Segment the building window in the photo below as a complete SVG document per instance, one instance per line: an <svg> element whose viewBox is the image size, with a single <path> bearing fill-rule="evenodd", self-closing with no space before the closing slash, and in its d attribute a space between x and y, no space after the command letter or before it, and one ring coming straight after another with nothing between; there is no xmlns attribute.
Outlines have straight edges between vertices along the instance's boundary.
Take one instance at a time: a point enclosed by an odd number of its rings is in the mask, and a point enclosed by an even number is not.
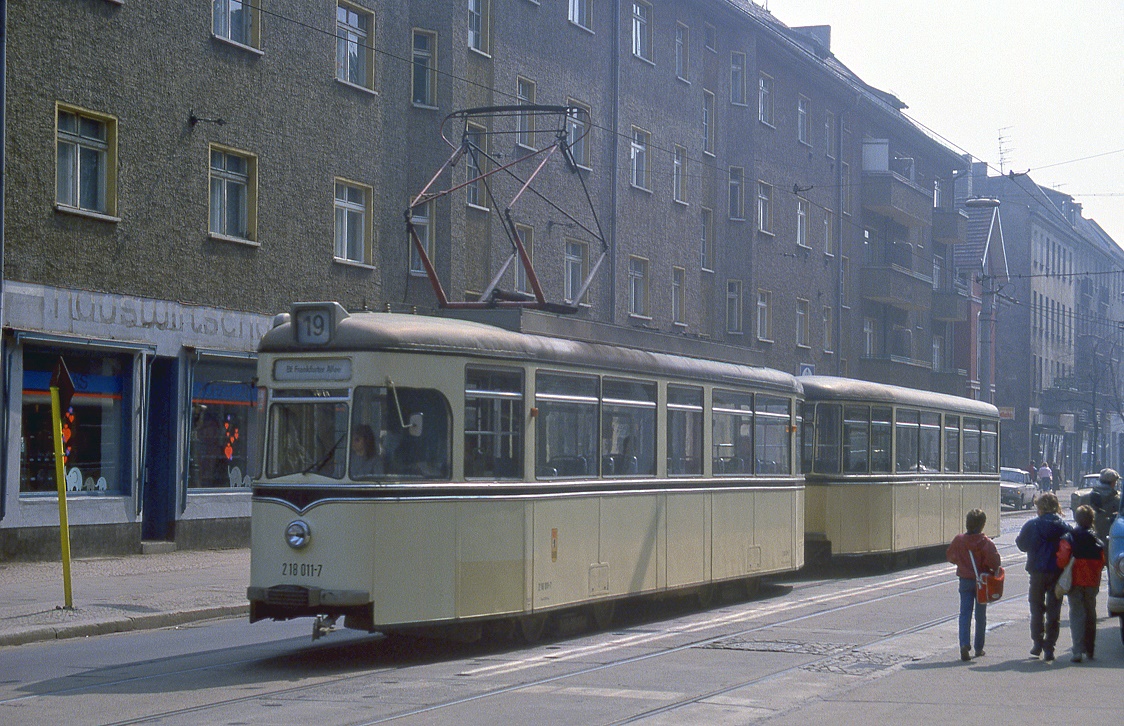
<svg viewBox="0 0 1124 726"><path fill-rule="evenodd" d="M415 105L427 107L437 107L437 38L434 33L415 30L413 34L412 101Z"/></svg>
<svg viewBox="0 0 1124 726"><path fill-rule="evenodd" d="M808 107L809 103L808 99L801 96L798 100L798 139L802 144L810 145L809 135L808 112Z"/></svg>
<svg viewBox="0 0 1124 726"><path fill-rule="evenodd" d="M703 151L713 156L715 152L714 103L714 94L704 89L703 94L702 125L704 140Z"/></svg>
<svg viewBox="0 0 1124 726"><path fill-rule="evenodd" d="M580 301L576 299L585 282L588 253L588 245L582 242L567 240L564 259L565 271L565 289L564 294L566 300L575 303Z"/></svg>
<svg viewBox="0 0 1124 726"><path fill-rule="evenodd" d="M876 328L874 319L867 317L863 319L863 351L864 357L870 358L875 356L876 350Z"/></svg>
<svg viewBox="0 0 1124 726"><path fill-rule="evenodd" d="M468 44L470 48L485 54L489 53L489 10L490 0L468 0Z"/></svg>
<svg viewBox="0 0 1124 726"><path fill-rule="evenodd" d="M808 243L807 234L808 226L807 222L810 205L808 201L804 199L798 199L797 206L797 229L796 242L798 246L808 248Z"/></svg>
<svg viewBox="0 0 1124 726"><path fill-rule="evenodd" d="M514 262L515 270L515 287L516 291L529 294L533 293L526 269L518 255ZM534 228L530 226L516 223L515 228L521 240L529 260L533 262L534 242Z"/></svg>
<svg viewBox="0 0 1124 726"><path fill-rule="evenodd" d="M431 263L435 261L435 236L433 226L433 201L412 209L411 222L415 233ZM421 254L417 250L413 239L411 237L409 271L413 275L427 275Z"/></svg>
<svg viewBox="0 0 1124 726"><path fill-rule="evenodd" d="M636 127L632 127L631 158L631 182L633 186L646 190L650 188L650 168L648 162L648 152L650 144L650 133Z"/></svg>
<svg viewBox="0 0 1124 726"><path fill-rule="evenodd" d="M762 232L772 234L773 223L772 206L772 194L773 190L772 186L762 182L758 182L757 207L757 229Z"/></svg>
<svg viewBox="0 0 1124 726"><path fill-rule="evenodd" d="M590 146L589 142L591 130L588 124L591 115L590 108L569 98L568 105L574 108L568 115L568 141L574 161L579 165L587 168L591 166Z"/></svg>
<svg viewBox="0 0 1124 726"><path fill-rule="evenodd" d="M215 36L247 47L258 48L260 44L259 4L243 0L213 0L213 32Z"/></svg>
<svg viewBox="0 0 1124 726"><path fill-rule="evenodd" d="M729 213L731 219L739 220L744 219L744 196L743 192L744 180L744 170L740 167L730 167L729 172Z"/></svg>
<svg viewBox="0 0 1124 726"><path fill-rule="evenodd" d="M767 125L774 126L774 82L773 78L765 74L759 75L759 120Z"/></svg>
<svg viewBox="0 0 1124 726"><path fill-rule="evenodd" d="M688 161L686 148L681 146L676 145L674 148L673 165L673 197L675 201L685 203L686 201L686 193L687 167Z"/></svg>
<svg viewBox="0 0 1124 726"><path fill-rule="evenodd" d="M373 90L374 86L374 67L373 48L371 38L374 22L373 14L351 5L340 2L337 6L336 51L337 79L343 82Z"/></svg>
<svg viewBox="0 0 1124 726"><path fill-rule="evenodd" d="M673 267L672 272L672 284L671 288L672 304L672 319L675 324L685 324L684 303L685 269L680 267Z"/></svg>
<svg viewBox="0 0 1124 726"><path fill-rule="evenodd" d="M739 105L746 105L746 56L744 52L732 52L731 57L730 80L730 99L732 103Z"/></svg>
<svg viewBox="0 0 1124 726"><path fill-rule="evenodd" d="M522 113L517 116L517 143L525 147L534 148L535 140L535 118L533 114ZM517 104L522 105L534 105L536 96L536 85L533 81L520 77L517 81Z"/></svg>
<svg viewBox="0 0 1124 726"><path fill-rule="evenodd" d="M653 58L652 53L652 30L651 26L652 8L647 2L633 1L632 6L632 51L634 56L651 62Z"/></svg>
<svg viewBox="0 0 1124 726"><path fill-rule="evenodd" d="M823 343L824 352L829 353L833 352L834 348L834 333L833 308L826 306L823 309Z"/></svg>
<svg viewBox="0 0 1124 726"><path fill-rule="evenodd" d="M110 215L116 215L116 193L117 137L116 121L109 117L84 113L77 110L58 107L57 112L56 177L56 203L62 207Z"/></svg>
<svg viewBox="0 0 1124 726"><path fill-rule="evenodd" d="M701 267L705 270L713 270L714 266L714 235L713 210L704 207L701 211L702 232L701 245Z"/></svg>
<svg viewBox="0 0 1124 726"><path fill-rule="evenodd" d="M629 311L630 315L649 316L648 299L648 260L636 257L629 257Z"/></svg>
<svg viewBox="0 0 1124 726"><path fill-rule="evenodd" d="M254 241L256 234L256 158L250 155L212 146L210 154L210 233L225 237Z"/></svg>
<svg viewBox="0 0 1124 726"><path fill-rule="evenodd" d="M678 78L684 80L688 80L689 66L689 55L690 49L689 36L690 32L688 27L680 23L676 25L675 44L675 59L676 73Z"/></svg>
<svg viewBox="0 0 1124 726"><path fill-rule="evenodd" d="M849 258L845 256L841 257L840 282L840 304L845 308L848 304L848 287L850 275L849 272Z"/></svg>
<svg viewBox="0 0 1124 726"><path fill-rule="evenodd" d="M210 359L195 362L191 370L191 396L192 426L187 452L189 489L214 489L249 488L251 480L248 468L249 452L254 449L252 422L256 408L255 367L252 362Z"/></svg>
<svg viewBox="0 0 1124 726"><path fill-rule="evenodd" d="M593 0L569 0L569 12L568 17L571 22L583 28L588 29L592 29L592 12Z"/></svg>
<svg viewBox="0 0 1124 726"><path fill-rule="evenodd" d="M796 344L800 347L809 347L810 309L810 304L808 300L798 299L796 306Z"/></svg>
<svg viewBox="0 0 1124 726"><path fill-rule="evenodd" d="M466 181L466 200L469 205L487 210L486 189L482 175L487 170L486 128L469 123L467 133L471 151L465 155Z"/></svg>
<svg viewBox="0 0 1124 726"><path fill-rule="evenodd" d="M338 180L335 183L335 255L337 259L373 265L372 246L368 241L371 235L372 216L370 206L373 195L370 187L365 187Z"/></svg>
<svg viewBox="0 0 1124 726"><path fill-rule="evenodd" d="M837 137L835 131L835 114L828 110L825 114L825 144L826 154L829 158L836 159L838 154Z"/></svg>
<svg viewBox="0 0 1124 726"><path fill-rule="evenodd" d="M825 210L823 219L824 221L823 227L824 233L824 248L825 254L833 256L835 254L834 213L830 210Z"/></svg>
<svg viewBox="0 0 1124 726"><path fill-rule="evenodd" d="M843 203L843 214L850 216L853 202L852 197L852 181L850 171L850 164L846 162L841 162L842 183Z"/></svg>
<svg viewBox="0 0 1124 726"><path fill-rule="evenodd" d="M771 291L759 290L757 297L757 339L764 341L772 341L772 332L771 325L772 321L771 310Z"/></svg>
<svg viewBox="0 0 1124 726"><path fill-rule="evenodd" d="M705 24L704 27L704 44L706 49L712 52L716 52L717 46L717 36L716 29L713 25Z"/></svg>
<svg viewBox="0 0 1124 726"><path fill-rule="evenodd" d="M727 280L726 307L726 330L730 333L742 333L742 283L738 280Z"/></svg>

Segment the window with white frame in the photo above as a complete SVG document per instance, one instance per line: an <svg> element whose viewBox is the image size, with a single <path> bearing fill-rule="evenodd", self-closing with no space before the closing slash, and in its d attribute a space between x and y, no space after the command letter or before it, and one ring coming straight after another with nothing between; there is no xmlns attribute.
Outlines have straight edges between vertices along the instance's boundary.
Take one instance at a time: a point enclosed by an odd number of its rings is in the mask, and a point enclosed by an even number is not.
<svg viewBox="0 0 1124 726"><path fill-rule="evenodd" d="M810 304L808 300L802 299L798 299L796 305L796 344L800 347L809 347L810 319Z"/></svg>
<svg viewBox="0 0 1124 726"><path fill-rule="evenodd" d="M865 357L874 357L876 353L876 325L873 318L865 317L863 323L863 353Z"/></svg>
<svg viewBox="0 0 1124 726"><path fill-rule="evenodd" d="M116 215L117 122L113 118L59 106L57 110L56 169L56 201L60 208L81 210L108 215Z"/></svg>
<svg viewBox="0 0 1124 726"><path fill-rule="evenodd" d="M763 182L758 182L757 205L757 228L759 231L771 234L773 227L772 200L773 194L773 187Z"/></svg>
<svg viewBox="0 0 1124 726"><path fill-rule="evenodd" d="M650 133L637 127L632 127L631 156L631 185L646 190L650 188L650 169L648 161L648 153L650 145Z"/></svg>
<svg viewBox="0 0 1124 726"><path fill-rule="evenodd" d="M679 22L676 27L675 38L675 62L676 74L679 79L687 80L689 71L690 43L689 41L690 35L689 27Z"/></svg>
<svg viewBox="0 0 1124 726"><path fill-rule="evenodd" d="M371 90L374 88L374 62L372 36L374 21L373 14L357 6L338 1L336 9L336 78L343 82Z"/></svg>
<svg viewBox="0 0 1124 726"><path fill-rule="evenodd" d="M567 301L574 302L580 302L576 299L585 281L588 256L588 245L583 242L572 240L567 240L564 254L565 276L564 281L565 287L564 296Z"/></svg>
<svg viewBox="0 0 1124 726"><path fill-rule="evenodd" d="M372 250L374 245L370 243L372 223L370 204L372 197L372 188L337 179L335 183L334 213L335 217L335 255L336 259L365 264L373 264Z"/></svg>
<svg viewBox="0 0 1124 726"><path fill-rule="evenodd" d="M534 244L534 227L523 224L516 224L515 228L521 240L529 260L533 262ZM518 257L514 260L515 272L515 289L520 292L530 294L533 292L526 269Z"/></svg>
<svg viewBox="0 0 1124 726"><path fill-rule="evenodd" d="M213 32L214 36L245 46L253 48L260 48L260 11L259 4L248 0L213 0L212 5Z"/></svg>
<svg viewBox="0 0 1124 726"><path fill-rule="evenodd" d="M534 148L535 138L535 115L527 113L522 113L517 116L517 143L523 147ZM536 91L536 86L535 82L520 76L517 80L516 96L518 105L531 105L535 103Z"/></svg>
<svg viewBox="0 0 1124 726"><path fill-rule="evenodd" d="M486 172L487 166L486 129L477 125L469 124L467 130L470 152L465 155L466 182L466 200L469 205L481 208L487 208L486 189L482 175Z"/></svg>
<svg viewBox="0 0 1124 726"><path fill-rule="evenodd" d="M738 220L744 219L744 170L740 167L729 167L729 215L731 219Z"/></svg>
<svg viewBox="0 0 1124 726"><path fill-rule="evenodd" d="M674 148L673 163L673 197L675 201L685 203L686 199L687 166L688 161L686 148L681 146L676 145Z"/></svg>
<svg viewBox="0 0 1124 726"><path fill-rule="evenodd" d="M652 50L652 6L646 2L634 0L632 4L632 51L634 56L649 61L653 61Z"/></svg>
<svg viewBox="0 0 1124 726"><path fill-rule="evenodd" d="M412 101L414 105L433 108L437 106L437 34L428 31L414 30L412 37L413 58L412 75Z"/></svg>
<svg viewBox="0 0 1124 726"><path fill-rule="evenodd" d="M717 34L715 26L708 23L704 25L704 44L707 51L716 52L717 46Z"/></svg>
<svg viewBox="0 0 1124 726"><path fill-rule="evenodd" d="M593 4L594 0L569 0L569 10L568 15L569 21L585 29L592 29L592 18Z"/></svg>
<svg viewBox="0 0 1124 726"><path fill-rule="evenodd" d="M225 148L212 146L210 152L210 233L225 237L252 241L255 237L256 215L256 158L251 155Z"/></svg>
<svg viewBox="0 0 1124 726"><path fill-rule="evenodd" d="M648 317L648 260L637 257L629 257L629 314Z"/></svg>
<svg viewBox="0 0 1124 726"><path fill-rule="evenodd" d="M850 215L853 203L852 192L852 183L850 169L850 164L847 162L841 162L842 187L843 201L843 215Z"/></svg>
<svg viewBox="0 0 1124 726"><path fill-rule="evenodd" d="M704 153L714 155L715 151L715 122L714 113L715 109L714 102L715 101L714 94L704 89L703 94L702 123L702 128L704 139L704 143L703 147Z"/></svg>
<svg viewBox="0 0 1124 726"><path fill-rule="evenodd" d="M774 81L772 77L763 73L759 77L759 120L771 126L774 126Z"/></svg>
<svg viewBox="0 0 1124 726"><path fill-rule="evenodd" d="M746 54L743 52L731 52L730 80L730 99L732 103L739 105L746 105Z"/></svg>
<svg viewBox="0 0 1124 726"><path fill-rule="evenodd" d="M713 270L714 266L714 234L713 211L705 207L701 209L701 224L702 228L701 247L701 267L705 270Z"/></svg>
<svg viewBox="0 0 1124 726"><path fill-rule="evenodd" d="M672 319L675 324L685 324L684 303L685 269L680 267L673 267L672 272L671 300L672 306Z"/></svg>
<svg viewBox="0 0 1124 726"><path fill-rule="evenodd" d="M468 44L470 48L485 54L490 52L489 40L490 6L491 0L468 0Z"/></svg>
<svg viewBox="0 0 1124 726"><path fill-rule="evenodd" d="M771 291L763 290L759 290L757 296L757 304L756 308L757 318L757 339L764 341L772 341L772 335L771 294Z"/></svg>
<svg viewBox="0 0 1124 726"><path fill-rule="evenodd" d="M808 200L802 199L797 199L797 229L796 242L798 246L808 248L808 218L810 206Z"/></svg>
<svg viewBox="0 0 1124 726"><path fill-rule="evenodd" d="M726 305L726 330L730 333L742 333L742 284L740 280L727 280Z"/></svg>
<svg viewBox="0 0 1124 726"><path fill-rule="evenodd" d="M825 254L833 256L836 252L835 247L835 224L833 211L829 210L824 210L823 222L824 244L824 250Z"/></svg>
<svg viewBox="0 0 1124 726"><path fill-rule="evenodd" d="M848 286L850 277L849 266L849 259L846 255L841 257L840 278L840 305L844 307L848 306Z"/></svg>
<svg viewBox="0 0 1124 726"><path fill-rule="evenodd" d="M828 157L833 159L837 157L837 139L835 129L835 114L830 111L825 111L825 146L827 158Z"/></svg>
<svg viewBox="0 0 1124 726"><path fill-rule="evenodd" d="M587 122L591 117L589 107L571 98L567 102L569 106L579 110L571 111L567 118L568 140L574 160L577 164L587 168L591 166L590 141L591 130Z"/></svg>
<svg viewBox="0 0 1124 726"><path fill-rule="evenodd" d="M810 145L809 130L809 100L802 96L798 100L798 138L799 142L806 145Z"/></svg>
<svg viewBox="0 0 1124 726"><path fill-rule="evenodd" d="M434 202L429 202L414 209L411 215L411 223L419 241L425 250L428 257L432 263L435 257L435 237L433 225ZM420 254L417 249L413 239L411 238L410 250L409 271L411 275L427 275L426 270Z"/></svg>
<svg viewBox="0 0 1124 726"><path fill-rule="evenodd" d="M823 346L824 352L833 352L834 348L834 320L833 309L826 305L823 309Z"/></svg>

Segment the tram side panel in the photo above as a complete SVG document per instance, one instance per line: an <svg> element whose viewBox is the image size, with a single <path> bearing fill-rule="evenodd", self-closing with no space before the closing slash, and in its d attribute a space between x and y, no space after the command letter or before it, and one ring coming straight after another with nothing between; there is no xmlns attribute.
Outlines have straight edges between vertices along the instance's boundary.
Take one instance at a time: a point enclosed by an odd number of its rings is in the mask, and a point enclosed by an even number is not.
<svg viewBox="0 0 1124 726"><path fill-rule="evenodd" d="M460 502L457 508L456 575L456 617L519 614L530 604L526 586L526 564L528 559L526 546L527 512L532 505L521 501L502 501L498 502Z"/></svg>
<svg viewBox="0 0 1124 726"><path fill-rule="evenodd" d="M599 565L608 569L595 574L591 565L591 577L590 598L605 594L616 596L660 590L667 587L665 560L666 544L665 497L661 494L606 496L600 498ZM594 585L597 577L608 576L608 593L598 592Z"/></svg>
<svg viewBox="0 0 1124 726"><path fill-rule="evenodd" d="M560 607L588 600L594 592L598 595L608 594L607 565L601 561L599 550L600 518L600 506L597 496L535 500L533 504L534 535L533 540L533 586L532 601L534 610Z"/></svg>
<svg viewBox="0 0 1124 726"><path fill-rule="evenodd" d="M711 539L712 496L704 493L673 493L666 496L666 584L672 588L703 584L710 580L711 552L708 544Z"/></svg>

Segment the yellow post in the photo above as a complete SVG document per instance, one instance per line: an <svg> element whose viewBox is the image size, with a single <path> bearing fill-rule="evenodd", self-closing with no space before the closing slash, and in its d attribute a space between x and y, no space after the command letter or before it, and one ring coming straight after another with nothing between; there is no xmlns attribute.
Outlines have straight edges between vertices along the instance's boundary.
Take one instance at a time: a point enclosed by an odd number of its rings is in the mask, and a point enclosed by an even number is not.
<svg viewBox="0 0 1124 726"><path fill-rule="evenodd" d="M55 385L50 388L57 484L59 505L60 537L61 541L65 605L66 609L73 609L71 582L71 562L70 543L67 510L67 492L66 487L59 390Z"/></svg>

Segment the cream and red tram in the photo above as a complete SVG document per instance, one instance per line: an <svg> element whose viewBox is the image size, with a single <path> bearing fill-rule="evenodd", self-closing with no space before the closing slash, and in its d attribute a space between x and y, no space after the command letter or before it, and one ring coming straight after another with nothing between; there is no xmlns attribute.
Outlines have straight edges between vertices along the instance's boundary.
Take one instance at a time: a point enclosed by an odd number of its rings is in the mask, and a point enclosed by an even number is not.
<svg viewBox="0 0 1124 726"><path fill-rule="evenodd" d="M826 555L896 554L945 545L963 529L965 512L978 507L987 513L987 534L999 535L1000 495L998 468L998 410L994 405L960 397L850 379L822 376L800 377L805 397L802 416L802 467L806 483L805 532L809 562Z"/></svg>
<svg viewBox="0 0 1124 726"><path fill-rule="evenodd" d="M250 619L344 618L345 626L372 631L514 619L532 634L551 610L612 602L623 597L697 588L799 569L803 564L804 484L797 471L795 438L800 385L793 376L766 369L523 333L455 319L385 313L348 313L336 304L302 303L263 338L258 355L264 457L253 488ZM370 452L376 457L360 457L351 446Z"/></svg>

